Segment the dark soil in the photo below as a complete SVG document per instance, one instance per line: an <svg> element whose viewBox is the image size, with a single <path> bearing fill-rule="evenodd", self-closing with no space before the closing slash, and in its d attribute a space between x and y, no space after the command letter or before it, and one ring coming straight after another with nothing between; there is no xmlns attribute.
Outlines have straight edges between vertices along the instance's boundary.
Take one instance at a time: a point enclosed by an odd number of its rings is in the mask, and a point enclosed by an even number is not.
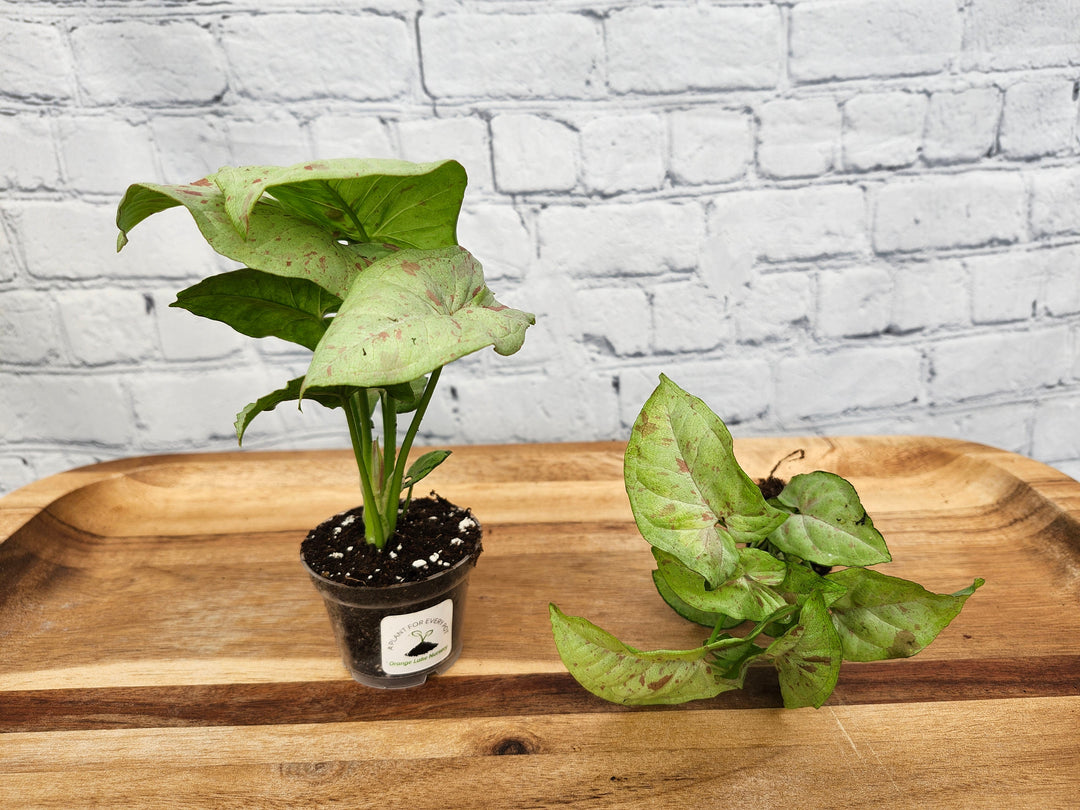
<svg viewBox="0 0 1080 810"><path fill-rule="evenodd" d="M364 507L356 507L326 520L310 532L301 545L301 557L312 570L333 581L350 586L381 586L422 581L451 567L463 559L481 553L481 528L469 509L459 507L432 493L429 497L413 499L406 514L400 514L395 533L381 550L365 542L362 516Z"/></svg>

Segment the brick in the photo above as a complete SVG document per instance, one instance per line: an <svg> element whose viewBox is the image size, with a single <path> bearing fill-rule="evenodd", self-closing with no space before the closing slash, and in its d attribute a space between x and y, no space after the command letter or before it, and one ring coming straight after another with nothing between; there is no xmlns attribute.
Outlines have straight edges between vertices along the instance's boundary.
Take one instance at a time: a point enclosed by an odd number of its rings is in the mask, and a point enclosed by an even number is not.
<svg viewBox="0 0 1080 810"><path fill-rule="evenodd" d="M741 112L697 108L672 113L670 117L671 147L671 172L675 183L689 185L730 182L743 177L753 159L753 134L749 117Z"/></svg>
<svg viewBox="0 0 1080 810"><path fill-rule="evenodd" d="M0 410L5 414L0 423L0 440L26 442L47 441L118 446L126 445L134 436L134 427L129 400L115 377L52 375L38 374L0 375Z"/></svg>
<svg viewBox="0 0 1080 810"><path fill-rule="evenodd" d="M955 259L903 263L895 269L893 279L894 285L891 309L890 327L899 332L908 332L962 326L970 324L971 296L967 268L961 260Z"/></svg>
<svg viewBox="0 0 1080 810"><path fill-rule="evenodd" d="M717 196L709 216L709 231L729 242L735 253L745 248L755 256L771 261L781 261L863 253L867 250L865 201L861 188L849 185L829 185L817 187L741 191Z"/></svg>
<svg viewBox="0 0 1080 810"><path fill-rule="evenodd" d="M1073 395L1041 401L1036 405L1031 453L1037 458L1048 461L1080 459L1080 432L1075 428L1080 422L1080 399Z"/></svg>
<svg viewBox="0 0 1080 810"><path fill-rule="evenodd" d="M1080 233L1080 169L1073 168L1049 169L1032 174L1030 182L1031 194L1031 226L1034 237L1042 237Z"/></svg>
<svg viewBox="0 0 1080 810"><path fill-rule="evenodd" d="M563 13L485 14L480 12L420 16L419 27L425 88L435 97L532 98L590 98L602 95L603 42L598 22L586 15Z"/></svg>
<svg viewBox="0 0 1080 810"><path fill-rule="evenodd" d="M161 174L165 183L188 183L207 176L232 163L227 126L224 122L204 115L156 115L148 122L161 167Z"/></svg>
<svg viewBox="0 0 1080 810"><path fill-rule="evenodd" d="M661 284L652 288L653 308L653 351L660 354L702 351L714 348L722 342L730 342L733 337L733 324L725 315L723 304L710 294L702 284L692 281L681 281L676 283Z"/></svg>
<svg viewBox="0 0 1080 810"><path fill-rule="evenodd" d="M774 87L779 79L782 29L779 10L769 6L736 8L671 6L624 9L612 12L606 21L607 64L609 85L617 92L667 93L700 90Z"/></svg>
<svg viewBox="0 0 1080 810"><path fill-rule="evenodd" d="M620 432L617 416L617 398L611 376L605 375L520 375L503 373L494 378L468 379L455 383L462 420L462 434L468 443L484 443L495 441L535 442L557 436L560 441L578 441L616 438Z"/></svg>
<svg viewBox="0 0 1080 810"><path fill-rule="evenodd" d="M5 282L10 281L16 276L16 260L14 250L8 239L3 223L2 217L0 217L0 282Z"/></svg>
<svg viewBox="0 0 1080 810"><path fill-rule="evenodd" d="M880 334L889 326L891 312L892 286L892 275L886 268L870 266L849 268L833 271L824 271L819 274L818 312L816 321L818 334L827 337L853 337Z"/></svg>
<svg viewBox="0 0 1080 810"><path fill-rule="evenodd" d="M875 192L874 244L877 250L887 252L1016 242L1024 237L1026 230L1025 192L1021 178L1011 173L968 174L891 180Z"/></svg>
<svg viewBox="0 0 1080 810"><path fill-rule="evenodd" d="M757 157L760 170L768 176L780 178L815 176L829 172L837 165L842 133L842 114L835 100L828 98L784 99L766 103L759 109L760 127Z"/></svg>
<svg viewBox="0 0 1080 810"><path fill-rule="evenodd" d="M776 365L776 386L775 407L778 417L787 424L812 417L841 413L851 410L899 406L917 401L921 392L921 356L916 349L908 347L861 347L782 358Z"/></svg>
<svg viewBox="0 0 1080 810"><path fill-rule="evenodd" d="M1044 285L1040 298L1041 310L1051 317L1071 315L1080 312L1080 276L1075 269L1080 266L1080 245L1074 245L1040 251L1032 256L1044 270Z"/></svg>
<svg viewBox="0 0 1080 810"><path fill-rule="evenodd" d="M165 277L184 278L196 274L205 275L222 269L216 257L204 241L186 211L176 208L150 217L136 228L127 247L118 256L116 249L115 207L78 201L28 201L10 207L11 217L30 275L41 278L78 280L106 277ZM57 239L58 223L62 223L63 239Z"/></svg>
<svg viewBox="0 0 1080 810"><path fill-rule="evenodd" d="M398 152L391 139L387 126L380 118L370 115L341 114L333 112L323 112L311 121L308 127L314 142L315 152L314 157L318 159L329 159L347 157L376 158L395 158Z"/></svg>
<svg viewBox="0 0 1080 810"><path fill-rule="evenodd" d="M578 277L635 276L657 275L670 270L686 270L695 267L698 261L698 249L704 237L704 215L699 204L664 201L651 201L624 205L552 206L541 211L538 222L540 262L550 272L565 272Z"/></svg>
<svg viewBox="0 0 1080 810"><path fill-rule="evenodd" d="M648 114L612 117L606 116L591 121L582 127L581 136L585 184L589 189L607 194L639 190L655 190L662 184L666 173L665 156L667 151L662 121L659 117Z"/></svg>
<svg viewBox="0 0 1080 810"><path fill-rule="evenodd" d="M758 418L769 410L772 386L768 369L757 357L744 359L696 360L667 360L662 364L651 364L642 368L623 369L619 373L619 411L622 423L629 429L633 424L645 403L659 383L659 374L663 373L684 390L700 399L730 427Z"/></svg>
<svg viewBox="0 0 1080 810"><path fill-rule="evenodd" d="M398 125L402 159L419 162L428 162L452 158L460 162L467 171L470 189L489 190L493 188L488 125L480 118L471 116L449 117L402 121Z"/></svg>
<svg viewBox="0 0 1080 810"><path fill-rule="evenodd" d="M1069 332L1065 326L1038 330L998 332L958 337L936 343L929 349L932 372L929 389L934 403L963 401L975 397L1004 393L1017 397L1023 392L1057 385L1068 376L1071 356Z"/></svg>
<svg viewBox="0 0 1080 810"><path fill-rule="evenodd" d="M790 74L800 82L880 76L912 75L937 72L946 68L954 54L962 48L962 13L953 0L913 0L900 4L871 0L833 0L829 2L798 4L792 7L790 23Z"/></svg>
<svg viewBox="0 0 1080 810"><path fill-rule="evenodd" d="M1001 93L996 87L979 87L956 92L936 92L931 95L927 112L922 156L929 164L940 164L976 161L990 154L995 147L1001 108Z"/></svg>
<svg viewBox="0 0 1080 810"><path fill-rule="evenodd" d="M0 97L40 101L66 101L74 96L70 58L59 26L0 18L0 74L4 77L0 87Z"/></svg>
<svg viewBox="0 0 1080 810"><path fill-rule="evenodd" d="M68 184L81 192L92 192L114 195L118 199L128 185L134 181L152 181L158 179L159 173L150 139L150 132L145 126L128 124L125 120L109 117L78 118L62 118L58 123L58 141Z"/></svg>
<svg viewBox="0 0 1080 810"><path fill-rule="evenodd" d="M54 363L61 355L62 342L59 330L59 322L53 301L54 297L51 293L28 290L11 290L0 292L0 362L7 364L24 364L37 365Z"/></svg>
<svg viewBox="0 0 1080 810"><path fill-rule="evenodd" d="M64 290L57 293L57 302L73 357L88 365L134 362L155 354L157 349L153 309L140 293L128 290L97 289L93 290Z"/></svg>
<svg viewBox="0 0 1080 810"><path fill-rule="evenodd" d="M229 84L224 55L210 30L194 22L178 20L127 20L76 26L70 33L78 80L88 102L97 105L164 103L171 104L212 103L224 94Z"/></svg>
<svg viewBox="0 0 1080 810"><path fill-rule="evenodd" d="M1013 0L982 0L964 9L967 22L965 49L983 58L977 63L993 67L1031 67L1048 64L1073 65L1080 51L1075 32L1080 29L1080 9L1073 0L1041 0L1037 3L1018 3Z"/></svg>
<svg viewBox="0 0 1080 810"><path fill-rule="evenodd" d="M966 261L972 281L972 316L975 323L1000 323L1026 320L1033 317L1043 284L1044 270L1026 253L1003 253L971 257Z"/></svg>
<svg viewBox="0 0 1080 810"><path fill-rule="evenodd" d="M580 289L571 298L573 317L578 339L582 339L589 345L601 345L617 356L634 356L646 354L650 347L652 311L645 290L621 288Z"/></svg>
<svg viewBox="0 0 1080 810"><path fill-rule="evenodd" d="M520 278L524 276L535 254L532 237L517 211L506 205L476 203L466 200L458 224L458 242L481 261L486 279L511 278Z"/></svg>
<svg viewBox="0 0 1080 810"><path fill-rule="evenodd" d="M228 165L292 165L309 159L310 153L306 136L298 119L288 109L272 109L252 117L235 116L228 120L227 125L231 155Z"/></svg>
<svg viewBox="0 0 1080 810"><path fill-rule="evenodd" d="M59 165L48 118L38 114L0 114L0 143L5 144L0 154L0 187L27 189L56 188L60 185Z"/></svg>
<svg viewBox="0 0 1080 810"><path fill-rule="evenodd" d="M575 188L578 179L580 146L578 133L562 122L532 114L499 114L492 120L491 125L495 181L500 192L515 193L537 191L565 191Z"/></svg>
<svg viewBox="0 0 1080 810"><path fill-rule="evenodd" d="M284 101L321 99L385 100L404 95L416 81L415 50L408 28L402 19L371 14L329 13L294 14L272 13L260 15L239 15L227 17L222 24L222 40L234 79L234 89L242 95L261 100Z"/></svg>
<svg viewBox="0 0 1080 810"><path fill-rule="evenodd" d="M1073 96L1073 82L1071 78L1053 78L1017 82L1005 91L1000 140L1001 153L1010 158L1031 158L1066 152L1076 147L1077 103Z"/></svg>
<svg viewBox="0 0 1080 810"><path fill-rule="evenodd" d="M813 313L813 292L810 275L803 272L761 274L750 282L741 296L736 299L732 314L739 342L755 344L789 338L810 323Z"/></svg>
<svg viewBox="0 0 1080 810"><path fill-rule="evenodd" d="M288 379L287 373L270 373L258 366L242 368L201 369L197 372L144 372L128 380L134 411L139 424L157 446L179 445L185 447L197 447L213 440L235 441L234 424L236 413L248 404L278 388ZM251 424L251 441L281 425L279 412L293 406L287 404L270 413L261 415Z"/></svg>
<svg viewBox="0 0 1080 810"><path fill-rule="evenodd" d="M170 306L176 299L176 290L155 290L151 295L153 314L157 338L163 356L166 360L182 362L219 359L235 353L252 340L236 332L228 326L215 320L198 317L184 310Z"/></svg>
<svg viewBox="0 0 1080 810"><path fill-rule="evenodd" d="M846 169L859 171L910 166L917 160L923 133L923 126L927 105L927 97L921 94L900 92L858 95L844 105L843 158Z"/></svg>

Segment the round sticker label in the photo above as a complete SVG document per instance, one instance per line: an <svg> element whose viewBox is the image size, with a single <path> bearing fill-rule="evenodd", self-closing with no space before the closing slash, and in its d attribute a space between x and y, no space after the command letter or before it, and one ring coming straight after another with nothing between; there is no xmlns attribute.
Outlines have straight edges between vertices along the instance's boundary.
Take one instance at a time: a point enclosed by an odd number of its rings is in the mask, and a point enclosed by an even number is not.
<svg viewBox="0 0 1080 810"><path fill-rule="evenodd" d="M390 675L412 673L432 666L447 658L451 651L452 640L453 600L448 598L442 602L424 610L408 614L385 616L381 622L381 662L383 671Z"/></svg>

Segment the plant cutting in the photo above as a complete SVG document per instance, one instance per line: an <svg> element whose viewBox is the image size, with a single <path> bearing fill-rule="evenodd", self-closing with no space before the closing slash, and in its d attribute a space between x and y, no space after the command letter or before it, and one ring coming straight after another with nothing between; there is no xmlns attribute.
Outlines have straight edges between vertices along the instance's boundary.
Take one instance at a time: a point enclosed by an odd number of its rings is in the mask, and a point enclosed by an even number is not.
<svg viewBox="0 0 1080 810"><path fill-rule="evenodd" d="M681 616L711 630L699 646L688 650L639 651L583 618L567 616L552 603L549 613L559 654L571 674L585 688L608 701L633 705L668 704L708 698L742 687L750 665L768 662L776 669L785 708L820 707L835 688L842 660L863 662L916 655L950 623L983 580L952 594L934 594L917 584L867 567L892 561L886 544L850 483L831 472L817 471L783 480L772 475L755 482L739 467L728 428L706 405L663 375L635 421L624 457L624 479L636 525L651 547L656 566L652 580L662 599Z"/></svg>
<svg viewBox="0 0 1080 810"><path fill-rule="evenodd" d="M350 672L359 681L381 687L412 686L449 667L460 653L460 632L467 575L481 550L481 529L471 513L436 496L413 499L413 488L447 458L449 451L434 450L410 461L410 453L444 365L488 346L505 356L520 349L533 315L500 304L486 285L481 264L457 242L456 227L467 181L465 169L455 161L419 164L393 160L340 159L277 167L263 166L228 167L187 185L134 184L128 188L117 210L118 250L123 248L133 227L151 215L176 206L184 206L213 250L246 266L208 277L179 293L173 306L225 323L248 337L280 337L312 352L307 372L240 409L234 425L239 442L254 418L287 402L312 402L344 412L358 471L362 505L322 522L302 543L301 558L324 600Z"/></svg>

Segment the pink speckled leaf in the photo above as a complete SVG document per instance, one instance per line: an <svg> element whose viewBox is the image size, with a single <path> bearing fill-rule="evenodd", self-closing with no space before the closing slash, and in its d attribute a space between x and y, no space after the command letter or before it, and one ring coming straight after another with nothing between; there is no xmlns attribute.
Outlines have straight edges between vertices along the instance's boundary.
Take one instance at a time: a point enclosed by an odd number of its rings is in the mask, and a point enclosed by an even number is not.
<svg viewBox="0 0 1080 810"><path fill-rule="evenodd" d="M533 315L501 305L486 286L481 266L467 251L457 246L430 250L404 250L391 255L372 265L358 278L314 353L304 386L338 386L380 387L414 380L454 360L491 345L503 356L517 351L523 343L526 329L536 321Z"/></svg>

